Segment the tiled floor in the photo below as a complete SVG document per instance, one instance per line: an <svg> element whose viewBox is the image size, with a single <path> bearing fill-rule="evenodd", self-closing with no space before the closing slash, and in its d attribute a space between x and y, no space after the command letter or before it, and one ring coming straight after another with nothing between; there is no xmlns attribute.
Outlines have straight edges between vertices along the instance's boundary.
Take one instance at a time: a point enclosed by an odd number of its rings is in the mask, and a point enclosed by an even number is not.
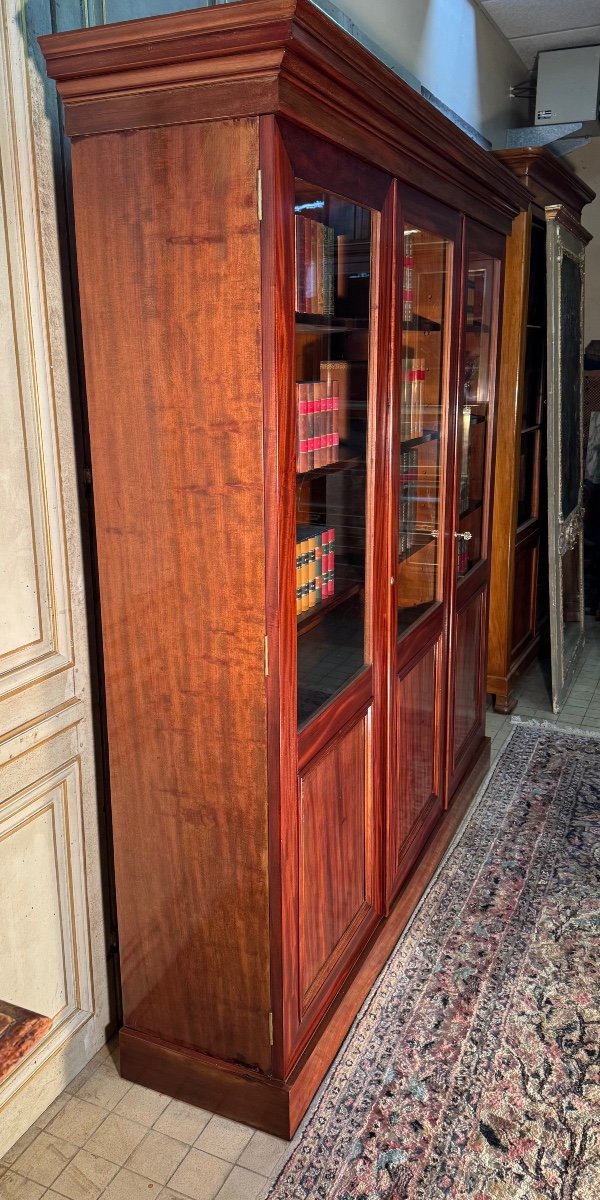
<svg viewBox="0 0 600 1200"><path fill-rule="evenodd" d="M42 1197L69 1200L198 1200L256 1200L275 1171L286 1143L254 1130L122 1080L117 1069L116 1045L106 1046L0 1162L0 1200L38 1200ZM600 622L589 621L585 655L565 706L557 719L552 713L544 670L536 662L519 683L516 713L600 731ZM510 732L510 718L488 712L487 724L495 760Z"/></svg>
<svg viewBox="0 0 600 1200"><path fill-rule="evenodd" d="M600 621L587 617L585 631L586 643L578 672L571 687L564 706L559 715L553 714L550 696L549 663L544 660L536 660L517 683L516 692L518 699L513 715L555 721L559 724L581 727L600 732ZM486 731L492 739L492 762L497 757L510 733L511 716L505 716L492 712L491 705L487 712Z"/></svg>

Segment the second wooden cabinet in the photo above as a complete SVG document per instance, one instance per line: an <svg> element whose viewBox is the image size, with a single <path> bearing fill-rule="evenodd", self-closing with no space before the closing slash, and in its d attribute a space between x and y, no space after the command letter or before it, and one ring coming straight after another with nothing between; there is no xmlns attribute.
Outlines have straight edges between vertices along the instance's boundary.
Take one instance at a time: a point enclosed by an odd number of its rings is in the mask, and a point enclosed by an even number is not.
<svg viewBox="0 0 600 1200"><path fill-rule="evenodd" d="M518 677L537 655L545 628L547 634L549 602L546 434L547 257L546 244L546 208L560 203L577 223L584 205L591 201L595 194L578 178L569 163L542 147L496 151L497 157L526 185L529 203L516 220L507 247L504 299L504 341L499 382L494 506L487 689L494 697L496 711L511 712L515 705L514 685Z"/></svg>
<svg viewBox="0 0 600 1200"><path fill-rule="evenodd" d="M96 514L125 1024L121 1034L122 1068L127 1077L287 1135L297 1125L409 910L404 884L435 827L461 789L461 804L483 771L490 494L500 287L505 236L523 198L518 184L499 166L305 0L252 0L43 40L50 71L59 81L73 143L73 181ZM416 900L441 854L441 842L411 883Z"/></svg>

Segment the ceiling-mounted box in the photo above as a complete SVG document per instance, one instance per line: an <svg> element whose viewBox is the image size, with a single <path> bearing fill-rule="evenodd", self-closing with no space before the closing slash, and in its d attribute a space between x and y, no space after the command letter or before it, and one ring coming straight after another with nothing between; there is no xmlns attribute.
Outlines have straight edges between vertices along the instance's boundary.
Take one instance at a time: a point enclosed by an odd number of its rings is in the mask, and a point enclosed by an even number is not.
<svg viewBox="0 0 600 1200"><path fill-rule="evenodd" d="M535 115L535 125L551 125L575 122L596 122L598 118L600 67L600 45L594 45L539 53Z"/></svg>

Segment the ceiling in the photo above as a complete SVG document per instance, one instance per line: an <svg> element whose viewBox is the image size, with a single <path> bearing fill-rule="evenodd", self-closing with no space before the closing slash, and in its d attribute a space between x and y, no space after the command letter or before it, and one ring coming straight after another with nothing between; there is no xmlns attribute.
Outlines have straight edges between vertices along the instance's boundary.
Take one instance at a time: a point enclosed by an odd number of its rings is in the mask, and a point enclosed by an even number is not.
<svg viewBox="0 0 600 1200"><path fill-rule="evenodd" d="M600 44L600 0L479 0L484 10L509 40L527 68L531 70L535 64L537 54L541 51L588 45Z"/></svg>

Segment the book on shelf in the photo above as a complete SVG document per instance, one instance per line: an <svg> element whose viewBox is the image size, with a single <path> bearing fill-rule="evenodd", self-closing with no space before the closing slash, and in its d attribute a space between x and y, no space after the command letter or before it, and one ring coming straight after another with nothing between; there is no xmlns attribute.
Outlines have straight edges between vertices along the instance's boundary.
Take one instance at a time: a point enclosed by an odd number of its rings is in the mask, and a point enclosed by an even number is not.
<svg viewBox="0 0 600 1200"><path fill-rule="evenodd" d="M413 314L413 234L405 231L404 238L403 286L403 322L404 326L410 326Z"/></svg>
<svg viewBox="0 0 600 1200"><path fill-rule="evenodd" d="M334 595L335 587L335 532L333 527L322 525L298 525L296 533L296 611L297 615L319 605L322 601Z"/></svg>
<svg viewBox="0 0 600 1200"><path fill-rule="evenodd" d="M334 257L335 235L333 228L300 213L295 213L295 244L296 256L295 300L297 312L319 315L332 315L334 310Z"/></svg>
<svg viewBox="0 0 600 1200"><path fill-rule="evenodd" d="M466 324L467 328L472 328L475 321L475 283L473 275L469 274L467 278L466 301Z"/></svg>
<svg viewBox="0 0 600 1200"><path fill-rule="evenodd" d="M296 383L297 435L296 450L298 474L327 466L339 460L339 433L337 428L339 412L339 386L334 379L321 380Z"/></svg>
<svg viewBox="0 0 600 1200"><path fill-rule="evenodd" d="M401 380L402 381L400 431L401 441L423 436L424 427L423 420L423 399L425 379L425 359L420 357L407 357L403 360Z"/></svg>
<svg viewBox="0 0 600 1200"><path fill-rule="evenodd" d="M471 483L471 407L467 405L462 409L462 435L461 458L460 485L459 511L462 512L469 508Z"/></svg>
<svg viewBox="0 0 600 1200"><path fill-rule="evenodd" d="M346 360L327 360L320 362L320 379L327 384L328 388L332 388L332 394L334 398L334 406L336 414L333 431L337 436L337 444L347 442L349 437L350 381L351 363Z"/></svg>
<svg viewBox="0 0 600 1200"><path fill-rule="evenodd" d="M416 449L402 451L400 458L400 488L399 511L399 552L402 556L413 547L417 513L418 485L418 453Z"/></svg>

